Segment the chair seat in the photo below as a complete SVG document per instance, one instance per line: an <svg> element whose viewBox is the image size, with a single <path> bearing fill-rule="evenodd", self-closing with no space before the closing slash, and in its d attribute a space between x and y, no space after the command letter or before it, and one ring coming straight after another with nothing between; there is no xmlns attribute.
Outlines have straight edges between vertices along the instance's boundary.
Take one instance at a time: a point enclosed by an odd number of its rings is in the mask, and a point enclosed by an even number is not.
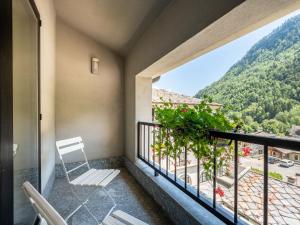
<svg viewBox="0 0 300 225"><path fill-rule="evenodd" d="M91 169L76 178L70 182L72 185L87 186L99 186L104 187L110 183L120 172L120 170L110 169L101 169L99 170L95 169Z"/></svg>
<svg viewBox="0 0 300 225"><path fill-rule="evenodd" d="M102 223L104 225L148 225L148 224L120 210L118 210L114 212L113 211L112 215L108 216Z"/></svg>

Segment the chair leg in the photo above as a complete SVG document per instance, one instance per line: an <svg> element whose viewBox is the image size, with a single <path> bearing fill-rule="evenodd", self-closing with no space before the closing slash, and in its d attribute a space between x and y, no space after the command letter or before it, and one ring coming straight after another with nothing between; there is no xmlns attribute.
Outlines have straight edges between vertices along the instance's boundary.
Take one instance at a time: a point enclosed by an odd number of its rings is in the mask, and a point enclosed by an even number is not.
<svg viewBox="0 0 300 225"><path fill-rule="evenodd" d="M114 199L113 198L106 189L104 186L103 189L106 195L112 200L113 204L113 206L112 207L104 218L103 220L105 220L112 212L115 208L116 207L116 203Z"/></svg>
<svg viewBox="0 0 300 225"><path fill-rule="evenodd" d="M86 205L88 203L89 199L96 191L100 191L99 188L97 188L93 191L88 196L85 200L82 200L76 193L72 186L71 185L71 190L73 194L76 198L77 200L80 204L76 209L65 218L66 222L71 217L82 207L84 207L87 211L97 223L99 225L103 224L102 223L102 222L100 224L98 220ZM106 195L110 198L113 203L113 205L112 207L106 215L102 221L104 221L112 212L115 208L117 205L114 199L109 193L106 189L105 187L102 187L103 190Z"/></svg>
<svg viewBox="0 0 300 225"><path fill-rule="evenodd" d="M75 210L68 215L65 219L67 222L82 206L82 204L80 204Z"/></svg>
<svg viewBox="0 0 300 225"><path fill-rule="evenodd" d="M89 209L86 205L88 203L89 199L90 196L97 191L97 187L85 200L80 199L79 197L74 190L72 186L71 185L71 190L73 194L76 198L80 205L64 219L67 221L82 207L84 207L87 211L92 217L96 222L99 225L101 224Z"/></svg>
<svg viewBox="0 0 300 225"><path fill-rule="evenodd" d="M101 225L103 223L99 223L98 219L97 219L87 206L84 204L83 206L87 211L93 218L96 222L98 225Z"/></svg>

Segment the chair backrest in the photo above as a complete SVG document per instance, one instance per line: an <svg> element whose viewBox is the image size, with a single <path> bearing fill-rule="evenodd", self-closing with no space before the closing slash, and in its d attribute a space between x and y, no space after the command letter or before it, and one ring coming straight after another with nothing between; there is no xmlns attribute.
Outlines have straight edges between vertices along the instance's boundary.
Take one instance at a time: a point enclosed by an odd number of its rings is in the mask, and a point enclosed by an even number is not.
<svg viewBox="0 0 300 225"><path fill-rule="evenodd" d="M63 166L64 171L68 180L68 182L70 182L69 173L73 172L78 169L79 169L83 166L87 166L87 167L90 171L90 168L86 155L84 151L84 145L81 137L76 137L74 138L66 139L58 141L56 141L56 147L61 161ZM81 151L83 155L84 161L85 162L76 167L69 170L67 170L67 168L65 164L63 156L76 152L77 151Z"/></svg>
<svg viewBox="0 0 300 225"><path fill-rule="evenodd" d="M58 213L49 203L31 184L27 181L23 184L23 189L26 195L29 199L34 209L38 215L41 220L45 225L45 221L46 221L48 225L67 225L66 221L61 217Z"/></svg>

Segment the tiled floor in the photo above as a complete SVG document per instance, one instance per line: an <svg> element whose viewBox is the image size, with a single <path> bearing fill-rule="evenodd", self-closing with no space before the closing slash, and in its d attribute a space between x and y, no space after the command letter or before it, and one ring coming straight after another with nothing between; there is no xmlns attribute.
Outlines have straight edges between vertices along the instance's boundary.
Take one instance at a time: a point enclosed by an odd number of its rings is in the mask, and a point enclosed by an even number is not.
<svg viewBox="0 0 300 225"><path fill-rule="evenodd" d="M124 211L152 225L169 225L173 224L164 215L161 209L141 187L128 172L126 169L122 169L120 175L107 186L107 190L114 198L117 204L116 208ZM56 178L53 189L48 199L50 203L64 218L77 207L78 203L72 193L70 187L65 178ZM87 205L100 222L111 207L112 203L109 198L104 195L103 190L95 193ZM68 221L68 225L94 225L96 223L83 207ZM93 191L93 188L80 188L76 188L76 193L83 198Z"/></svg>

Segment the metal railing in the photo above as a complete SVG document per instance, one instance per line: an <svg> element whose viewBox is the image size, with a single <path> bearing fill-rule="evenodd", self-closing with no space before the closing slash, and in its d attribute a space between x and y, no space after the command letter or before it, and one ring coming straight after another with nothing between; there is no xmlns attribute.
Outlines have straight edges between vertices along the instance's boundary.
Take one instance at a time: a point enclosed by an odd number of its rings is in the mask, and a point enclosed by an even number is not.
<svg viewBox="0 0 300 225"><path fill-rule="evenodd" d="M223 207L219 207L216 203L216 192L213 191L212 201L208 198L200 193L200 183L201 179L200 168L201 161L196 158L197 184L195 188L188 184L188 176L187 172L188 168L188 158L187 151L183 150L184 158L184 171L183 175L184 179L179 179L178 174L177 157L171 159L167 156L163 159L161 153L157 155L152 150L151 146L155 145L157 133L161 132L161 126L158 124L146 122L138 122L138 158L141 160L153 169L156 176L160 175L165 178L190 197L227 224L245 224L245 220L240 219L238 212L238 157L239 151L238 146L239 142L244 142L261 145L263 146L263 210L263 224L268 225L268 147L276 147L288 149L300 152L300 142L299 140L253 135L226 132L210 131L210 137L217 139L228 140L234 145L234 154L233 158L234 164L234 203L232 211L227 210ZM216 167L216 158L214 158L213 174L212 178L213 190L216 190L217 178L217 173L219 176L219 172ZM174 167L170 172L170 162L172 162Z"/></svg>

